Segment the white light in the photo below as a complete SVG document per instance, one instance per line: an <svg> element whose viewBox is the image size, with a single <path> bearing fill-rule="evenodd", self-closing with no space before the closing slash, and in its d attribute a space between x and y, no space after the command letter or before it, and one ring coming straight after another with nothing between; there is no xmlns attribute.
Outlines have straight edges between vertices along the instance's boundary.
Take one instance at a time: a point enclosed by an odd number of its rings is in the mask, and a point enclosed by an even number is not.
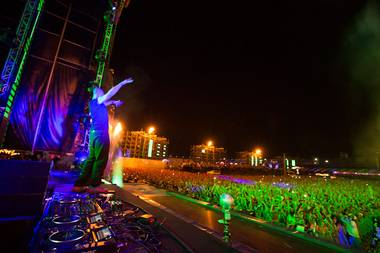
<svg viewBox="0 0 380 253"><path fill-rule="evenodd" d="M155 132L155 128L154 127L150 127L148 130L148 133L151 134Z"/></svg>

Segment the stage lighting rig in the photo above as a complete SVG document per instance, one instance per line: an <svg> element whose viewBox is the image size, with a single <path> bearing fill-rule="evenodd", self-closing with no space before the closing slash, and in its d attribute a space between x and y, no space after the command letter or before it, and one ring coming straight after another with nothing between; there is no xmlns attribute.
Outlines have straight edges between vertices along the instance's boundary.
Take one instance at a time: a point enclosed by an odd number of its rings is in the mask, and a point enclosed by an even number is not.
<svg viewBox="0 0 380 253"><path fill-rule="evenodd" d="M229 224L231 219L231 215L230 212L234 204L234 200L232 196L226 193L225 193L220 196L220 201L219 203L222 208L223 215L223 219L218 220L219 223L224 225L224 238L223 236L224 241L228 244L230 244L231 232L230 234L229 228Z"/></svg>

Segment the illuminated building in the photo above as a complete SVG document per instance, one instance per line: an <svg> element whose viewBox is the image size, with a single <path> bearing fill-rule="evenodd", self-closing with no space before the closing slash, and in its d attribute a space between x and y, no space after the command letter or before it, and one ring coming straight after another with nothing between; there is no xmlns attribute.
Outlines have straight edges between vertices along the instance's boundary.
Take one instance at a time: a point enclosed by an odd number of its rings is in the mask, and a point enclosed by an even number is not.
<svg viewBox="0 0 380 253"><path fill-rule="evenodd" d="M263 157L263 152L261 149L257 148L255 150L251 151L249 151L237 152L236 156L236 160L239 164L243 165L247 165L256 167L258 166L262 166L262 165L266 159L264 158Z"/></svg>
<svg viewBox="0 0 380 253"><path fill-rule="evenodd" d="M190 157L193 161L198 162L217 162L225 160L225 155L226 153L224 148L220 147L216 147L211 143L213 142L209 142L207 145L203 144L199 145L195 145L191 147L191 153Z"/></svg>
<svg viewBox="0 0 380 253"><path fill-rule="evenodd" d="M123 155L127 157L141 158L154 159L162 159L168 157L168 150L169 142L167 138L158 136L152 132L149 133L142 130L138 131L130 131L126 132L121 144Z"/></svg>
<svg viewBox="0 0 380 253"><path fill-rule="evenodd" d="M243 165L250 165L251 163L251 156L252 152L247 151L243 151L241 152L237 152L236 155L236 159L235 159L238 164Z"/></svg>

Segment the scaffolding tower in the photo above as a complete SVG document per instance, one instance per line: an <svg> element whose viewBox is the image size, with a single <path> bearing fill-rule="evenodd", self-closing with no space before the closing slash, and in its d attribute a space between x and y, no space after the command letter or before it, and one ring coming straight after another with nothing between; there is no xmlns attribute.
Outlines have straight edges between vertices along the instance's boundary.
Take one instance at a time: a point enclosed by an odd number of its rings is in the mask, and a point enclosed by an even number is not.
<svg viewBox="0 0 380 253"><path fill-rule="evenodd" d="M0 85L0 147L4 143L14 99L17 93L17 90L20 83L25 64L28 58L30 48L40 16L46 0L28 0L26 4L17 29L14 41L16 45L10 49L9 53L1 74ZM117 25L122 12L129 4L130 0L108 0L109 5L104 13L104 29L102 43L100 48L97 52L95 58L97 62L95 81L99 87L103 85L104 81L104 74L108 68L110 58ZM86 135L84 140L89 140Z"/></svg>
<svg viewBox="0 0 380 253"><path fill-rule="evenodd" d="M104 18L105 23L103 39L101 47L97 52L95 58L98 62L95 80L96 85L100 87L104 84L104 74L106 69L108 69L109 62L112 50L113 43L116 32L117 25L119 21L120 16L124 8L127 8L131 0L120 0L118 1L110 1L110 9L105 11ZM85 129L85 132L83 142L81 146L83 150L87 153L89 152L89 137L90 133L89 129Z"/></svg>
<svg viewBox="0 0 380 253"><path fill-rule="evenodd" d="M1 74L0 87L0 143L2 147L4 141L9 121L10 114L12 109L14 98L21 80L22 73L29 53L29 51L33 38L45 1L46 0L28 0L26 4L19 24L16 31L16 36L14 40L15 46L10 49Z"/></svg>

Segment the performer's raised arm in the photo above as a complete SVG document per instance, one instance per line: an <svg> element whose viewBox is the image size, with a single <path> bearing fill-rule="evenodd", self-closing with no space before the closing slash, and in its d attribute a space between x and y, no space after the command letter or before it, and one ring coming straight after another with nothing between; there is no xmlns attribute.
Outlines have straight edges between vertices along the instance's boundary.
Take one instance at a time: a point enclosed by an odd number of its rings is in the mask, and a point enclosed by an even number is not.
<svg viewBox="0 0 380 253"><path fill-rule="evenodd" d="M120 100L109 100L104 102L105 106L114 105L116 106L114 107L118 107L121 106L124 102Z"/></svg>
<svg viewBox="0 0 380 253"><path fill-rule="evenodd" d="M132 83L133 81L132 77L124 80L115 86L110 89L107 93L97 98L98 105L106 102L110 100L124 85L128 83Z"/></svg>

